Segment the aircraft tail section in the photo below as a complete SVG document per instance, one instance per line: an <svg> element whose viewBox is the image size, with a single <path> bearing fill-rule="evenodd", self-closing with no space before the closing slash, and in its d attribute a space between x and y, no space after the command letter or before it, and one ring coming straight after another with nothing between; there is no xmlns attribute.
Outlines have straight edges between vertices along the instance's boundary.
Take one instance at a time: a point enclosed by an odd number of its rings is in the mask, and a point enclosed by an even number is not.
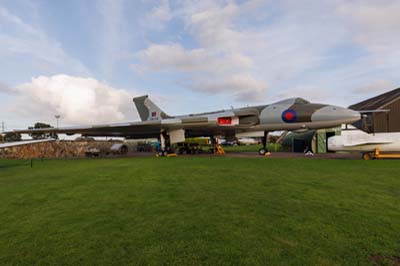
<svg viewBox="0 0 400 266"><path fill-rule="evenodd" d="M142 121L155 120L159 120L171 117L164 112L155 104L149 99L148 95L144 95L139 97L133 98L133 100L135 104Z"/></svg>

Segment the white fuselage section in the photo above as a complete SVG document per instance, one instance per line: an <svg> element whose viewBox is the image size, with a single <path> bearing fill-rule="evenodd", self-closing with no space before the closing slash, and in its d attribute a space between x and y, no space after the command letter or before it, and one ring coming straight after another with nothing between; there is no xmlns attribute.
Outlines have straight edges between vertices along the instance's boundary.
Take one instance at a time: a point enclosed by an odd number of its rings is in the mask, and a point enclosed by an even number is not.
<svg viewBox="0 0 400 266"><path fill-rule="evenodd" d="M328 149L332 151L364 152L372 152L378 149L383 152L400 152L400 133L382 133L368 134L360 130L343 130L341 136L335 136L328 139Z"/></svg>

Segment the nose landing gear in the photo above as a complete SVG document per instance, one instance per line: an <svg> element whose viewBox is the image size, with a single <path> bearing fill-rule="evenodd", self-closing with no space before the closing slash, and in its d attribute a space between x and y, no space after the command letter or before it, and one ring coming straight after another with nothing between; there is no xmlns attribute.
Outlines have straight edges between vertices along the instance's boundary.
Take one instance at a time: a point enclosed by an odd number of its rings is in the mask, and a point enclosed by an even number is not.
<svg viewBox="0 0 400 266"><path fill-rule="evenodd" d="M264 156L267 152L268 151L264 148L260 148L258 152L259 152L259 155Z"/></svg>
<svg viewBox="0 0 400 266"><path fill-rule="evenodd" d="M268 135L268 131L264 131L264 135L262 139L262 143L263 147L259 149L259 155L264 156L268 156L270 155L270 151L269 153L267 146L268 142L267 144Z"/></svg>

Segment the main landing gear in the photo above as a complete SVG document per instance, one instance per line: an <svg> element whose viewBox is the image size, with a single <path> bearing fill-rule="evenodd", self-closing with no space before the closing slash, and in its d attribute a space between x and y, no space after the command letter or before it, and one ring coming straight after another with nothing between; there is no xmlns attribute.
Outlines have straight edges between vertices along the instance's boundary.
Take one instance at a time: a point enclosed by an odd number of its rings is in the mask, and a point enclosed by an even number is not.
<svg viewBox="0 0 400 266"><path fill-rule="evenodd" d="M210 150L210 154L211 153L218 155L224 155L225 153L225 152L222 146L219 144L218 139L212 136L210 138L211 142L211 146L212 146Z"/></svg>
<svg viewBox="0 0 400 266"><path fill-rule="evenodd" d="M268 142L267 144L268 138L268 131L264 131L264 135L262 139L262 143L263 147L259 149L259 155L264 156L268 156L270 155L270 151L269 153L267 146Z"/></svg>
<svg viewBox="0 0 400 266"><path fill-rule="evenodd" d="M171 146L170 137L167 131L161 131L160 134L160 149L157 154L157 157L162 157L164 156L169 157L176 156L176 155Z"/></svg>

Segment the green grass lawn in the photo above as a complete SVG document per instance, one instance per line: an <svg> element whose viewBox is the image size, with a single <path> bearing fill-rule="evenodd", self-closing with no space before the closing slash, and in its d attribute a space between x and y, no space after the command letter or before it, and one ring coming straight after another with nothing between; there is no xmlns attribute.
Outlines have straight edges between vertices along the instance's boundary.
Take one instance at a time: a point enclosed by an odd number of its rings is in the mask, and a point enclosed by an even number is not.
<svg viewBox="0 0 400 266"><path fill-rule="evenodd" d="M179 157L175 158L149 158L56 160L36 161L32 170L27 161L12 161L0 160L0 265L393 265L400 254L400 161L325 160L205 157Z"/></svg>

